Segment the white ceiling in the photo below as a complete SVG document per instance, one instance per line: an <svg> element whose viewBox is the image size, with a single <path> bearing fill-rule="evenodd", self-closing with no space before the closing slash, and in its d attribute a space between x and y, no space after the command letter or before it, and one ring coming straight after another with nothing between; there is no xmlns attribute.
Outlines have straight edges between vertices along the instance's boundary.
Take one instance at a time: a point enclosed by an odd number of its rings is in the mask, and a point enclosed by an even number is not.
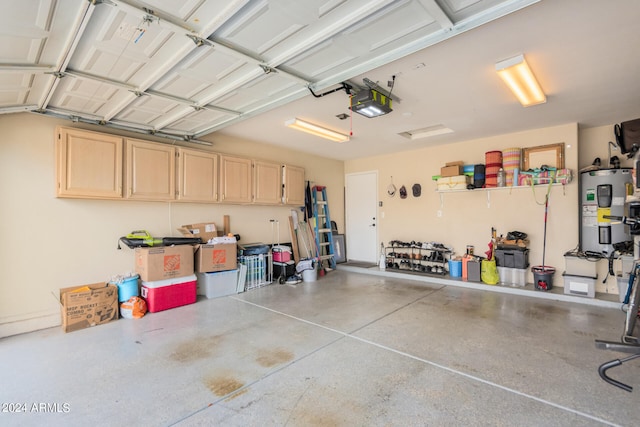
<svg viewBox="0 0 640 427"><path fill-rule="evenodd" d="M3 5L0 29L0 113L30 111L185 140L214 140L221 134L273 144L328 157L344 160L572 122L585 126L598 126L640 117L640 59L639 2L635 0L375 0L126 0L24 0ZM384 88L395 75L393 112L371 120L355 113L352 119L340 120L334 116L349 112L349 96L342 90L317 98L309 92L324 93L347 81L363 88L365 77ZM546 104L523 108L495 74L495 62L524 53L548 97ZM353 136L349 142L338 144L284 127L284 121L295 116ZM440 124L455 132L412 142L398 133Z"/></svg>

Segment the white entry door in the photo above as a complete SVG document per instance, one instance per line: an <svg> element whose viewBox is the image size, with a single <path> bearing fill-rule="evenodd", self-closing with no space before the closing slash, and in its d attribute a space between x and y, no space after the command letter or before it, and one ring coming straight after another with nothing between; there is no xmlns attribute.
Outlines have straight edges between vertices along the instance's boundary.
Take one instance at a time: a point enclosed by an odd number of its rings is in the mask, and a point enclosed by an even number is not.
<svg viewBox="0 0 640 427"><path fill-rule="evenodd" d="M348 260L377 263L378 254L377 231L377 199L378 191L377 187L378 177L377 171L346 174L345 208L346 228L346 252Z"/></svg>

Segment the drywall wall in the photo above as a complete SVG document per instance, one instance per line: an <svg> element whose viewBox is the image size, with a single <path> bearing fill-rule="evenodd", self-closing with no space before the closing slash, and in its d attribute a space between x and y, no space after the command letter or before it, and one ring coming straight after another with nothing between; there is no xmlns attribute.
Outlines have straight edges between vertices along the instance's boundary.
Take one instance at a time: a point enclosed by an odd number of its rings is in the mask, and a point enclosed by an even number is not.
<svg viewBox="0 0 640 427"><path fill-rule="evenodd" d="M493 226L499 236L515 230L527 233L530 240L530 265L542 265L546 186L487 190L474 190L452 193L438 193L431 177L440 173L440 169L446 162L462 161L466 164L485 163L485 152L516 147L520 148L559 143L565 143L565 165L576 174L578 167L578 127L575 122L565 125L414 150L385 156L364 158L345 162L345 174L374 170L378 171L379 200L383 202L378 214L379 237L385 244L392 240L415 241L435 241L451 246L459 256L464 253L467 245L474 245L476 254L483 254L488 248ZM555 267L554 286L563 287L564 253L577 245L579 237L578 220L578 183L575 178L568 186L551 186L548 213L545 264ZM385 193L392 176L395 187L403 185L409 190L414 183L421 183L422 195L417 199L409 192L408 198L390 197ZM533 283L533 275L529 270L527 274L528 283Z"/></svg>
<svg viewBox="0 0 640 427"><path fill-rule="evenodd" d="M580 147L578 161L580 169L592 165L596 158L600 159L602 168L606 168L610 166L606 159L615 156L620 160L621 167L633 167L633 160L627 158L626 154L622 154L615 143L614 124L609 125L583 129L579 128L579 133ZM613 145L609 145L611 141Z"/></svg>
<svg viewBox="0 0 640 427"><path fill-rule="evenodd" d="M0 116L0 193L3 199L0 211L0 234L4 241L0 248L0 270L2 274L0 285L0 337L56 325L61 322L56 298L59 288L109 280L114 275L134 270L133 252L130 248L117 249L118 238L133 230L146 229L157 237L178 236L177 227L184 224L213 221L222 226L224 215L231 215L231 232L240 234L243 242L290 241L288 219L291 207L240 206L216 204L170 203L68 199L55 198L54 130L57 124L141 138L139 134L127 134L100 127L24 113ZM344 171L342 162L318 157L263 144L222 137L209 137L214 146L196 148L301 166L305 168L307 179L327 187L333 218L342 229L344 222ZM278 220L281 236L276 236L277 226L272 226L271 219Z"/></svg>

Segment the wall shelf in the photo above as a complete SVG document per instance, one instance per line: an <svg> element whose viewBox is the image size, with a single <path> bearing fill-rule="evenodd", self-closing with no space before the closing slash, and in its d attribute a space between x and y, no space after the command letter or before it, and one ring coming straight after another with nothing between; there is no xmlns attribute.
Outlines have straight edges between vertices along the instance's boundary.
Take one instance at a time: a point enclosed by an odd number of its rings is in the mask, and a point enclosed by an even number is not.
<svg viewBox="0 0 640 427"><path fill-rule="evenodd" d="M493 191L505 191L525 189L531 189L532 187L531 185L521 186L510 186L500 187L478 188L474 188L473 190L465 189L437 190L439 189L434 190L438 193L456 193L480 191L490 192ZM532 188L548 187L548 184L535 184ZM553 187L570 185L568 184L554 183L550 185Z"/></svg>
<svg viewBox="0 0 640 427"><path fill-rule="evenodd" d="M487 208L491 208L491 200L490 193L493 191L509 191L510 195L512 190L519 191L523 189L533 189L535 194L536 189L541 188L549 188L549 184L537 184L532 186L531 185L515 186L496 187L482 188L475 188L472 190L466 189L462 189L440 190L436 189L436 191L440 196L440 209L442 210L444 207L444 194L449 193L460 193L467 192L465 193L476 192L486 192L486 198ZM553 183L550 187L555 187L562 186L564 192L564 187L569 184L557 183Z"/></svg>

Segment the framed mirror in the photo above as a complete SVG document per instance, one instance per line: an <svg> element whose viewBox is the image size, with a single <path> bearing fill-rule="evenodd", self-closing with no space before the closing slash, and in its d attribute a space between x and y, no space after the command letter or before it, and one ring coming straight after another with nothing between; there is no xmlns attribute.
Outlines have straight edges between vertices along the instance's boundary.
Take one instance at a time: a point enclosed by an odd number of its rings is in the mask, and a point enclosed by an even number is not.
<svg viewBox="0 0 640 427"><path fill-rule="evenodd" d="M556 143L558 144L553 144L524 148L522 150L522 155L523 159L522 166L522 170L525 171L531 169L539 168L543 165L560 169L564 169L564 143Z"/></svg>

